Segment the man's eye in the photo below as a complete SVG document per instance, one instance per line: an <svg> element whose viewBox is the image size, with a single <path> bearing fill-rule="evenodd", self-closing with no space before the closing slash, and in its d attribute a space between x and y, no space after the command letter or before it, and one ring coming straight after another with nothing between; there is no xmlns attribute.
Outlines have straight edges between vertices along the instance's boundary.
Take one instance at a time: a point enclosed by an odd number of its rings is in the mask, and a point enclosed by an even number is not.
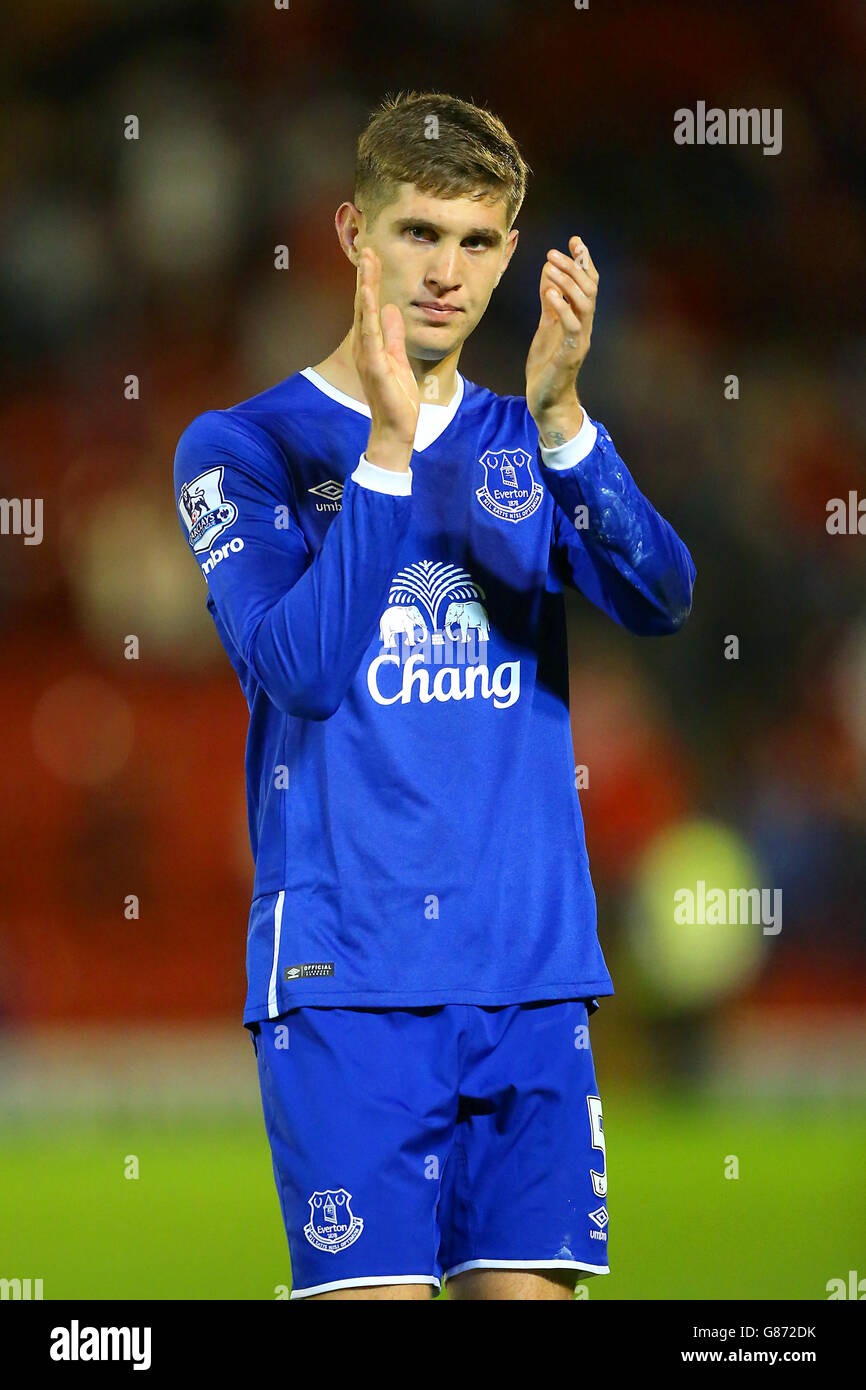
<svg viewBox="0 0 866 1390"><path fill-rule="evenodd" d="M433 234L429 229L421 227L414 227L409 229L411 235L420 237L422 239L428 239L432 238Z"/></svg>

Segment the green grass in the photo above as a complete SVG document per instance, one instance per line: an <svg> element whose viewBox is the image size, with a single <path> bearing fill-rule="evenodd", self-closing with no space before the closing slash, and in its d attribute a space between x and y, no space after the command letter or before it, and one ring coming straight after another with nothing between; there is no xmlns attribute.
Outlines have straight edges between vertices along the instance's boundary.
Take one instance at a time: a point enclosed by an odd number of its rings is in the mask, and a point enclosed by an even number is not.
<svg viewBox="0 0 866 1390"><path fill-rule="evenodd" d="M866 1276L865 1116L859 1111L806 1102L787 1108L755 1109L657 1100L646 1104L624 1095L604 1101L608 1153L611 1275L588 1281L589 1299L826 1299L826 1281L854 1269ZM261 1117L214 1117L209 1121L146 1122L139 1118L99 1124L68 1120L51 1128L6 1130L0 1141L0 1276L43 1278L45 1299L274 1299L276 1286L289 1282L287 1252ZM125 1156L136 1155L141 1169L137 1181L124 1178ZM727 1154L739 1158L739 1179L723 1177Z"/></svg>

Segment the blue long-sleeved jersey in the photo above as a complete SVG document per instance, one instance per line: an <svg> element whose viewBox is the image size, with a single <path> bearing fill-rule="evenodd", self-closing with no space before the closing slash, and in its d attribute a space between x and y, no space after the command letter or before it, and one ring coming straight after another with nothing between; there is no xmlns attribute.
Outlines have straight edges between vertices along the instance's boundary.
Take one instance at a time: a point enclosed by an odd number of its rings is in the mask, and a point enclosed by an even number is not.
<svg viewBox="0 0 866 1390"><path fill-rule="evenodd" d="M563 582L573 585L631 632L648 635L677 631L689 612L695 572L688 550L638 489L604 428L586 418L578 440L543 454L524 398L500 397L461 378L450 407L424 405L409 474L388 473L365 460L371 413L306 368L246 403L198 416L182 435L174 463L180 521L208 584L207 604L251 711L246 766L250 834L256 869L248 935L246 1023L277 1015L296 1004L408 1007L457 1002L493 1005L614 993L600 947L571 745Z"/></svg>

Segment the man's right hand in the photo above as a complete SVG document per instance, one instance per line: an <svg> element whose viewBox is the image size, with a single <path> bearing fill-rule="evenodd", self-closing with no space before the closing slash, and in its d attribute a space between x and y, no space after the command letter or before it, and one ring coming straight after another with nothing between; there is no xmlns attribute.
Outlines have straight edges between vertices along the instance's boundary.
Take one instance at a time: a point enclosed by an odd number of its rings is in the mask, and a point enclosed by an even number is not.
<svg viewBox="0 0 866 1390"><path fill-rule="evenodd" d="M366 454L369 462L393 471L408 472L420 409L420 393L405 351L405 328L401 312L395 304L387 304L379 311L379 296L381 277L381 261L370 248L363 248L358 267L353 331L353 357L371 411L372 423Z"/></svg>

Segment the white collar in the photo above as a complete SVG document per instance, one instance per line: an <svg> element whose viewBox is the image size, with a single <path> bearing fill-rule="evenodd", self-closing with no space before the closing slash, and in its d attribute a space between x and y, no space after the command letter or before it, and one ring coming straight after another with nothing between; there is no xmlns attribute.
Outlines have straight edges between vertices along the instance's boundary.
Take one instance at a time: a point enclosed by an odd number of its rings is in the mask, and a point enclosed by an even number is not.
<svg viewBox="0 0 866 1390"><path fill-rule="evenodd" d="M457 389L446 407L422 400L414 443L414 452L421 452L434 442L452 421L462 401L464 393L464 378L457 372ZM301 374L326 395L346 407L371 418L370 406L353 398L336 388L312 367L302 369Z"/></svg>

